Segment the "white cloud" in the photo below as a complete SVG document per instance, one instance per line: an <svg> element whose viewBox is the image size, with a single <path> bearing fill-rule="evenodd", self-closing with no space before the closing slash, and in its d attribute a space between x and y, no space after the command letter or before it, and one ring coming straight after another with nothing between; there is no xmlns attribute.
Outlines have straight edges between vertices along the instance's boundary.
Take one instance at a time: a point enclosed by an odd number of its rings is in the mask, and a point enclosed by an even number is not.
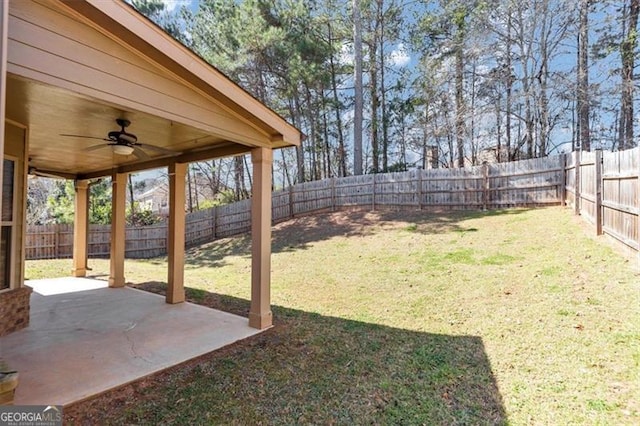
<svg viewBox="0 0 640 426"><path fill-rule="evenodd" d="M391 53L389 58L391 65L402 68L408 65L411 60L411 56L407 52L405 47L403 43L399 43L395 49Z"/></svg>
<svg viewBox="0 0 640 426"><path fill-rule="evenodd" d="M183 6L190 7L193 2L193 0L161 0L165 5L165 10L171 13L175 10Z"/></svg>
<svg viewBox="0 0 640 426"><path fill-rule="evenodd" d="M339 58L339 63L345 65L354 65L354 57L353 44L349 42L347 43L343 43L340 49Z"/></svg>

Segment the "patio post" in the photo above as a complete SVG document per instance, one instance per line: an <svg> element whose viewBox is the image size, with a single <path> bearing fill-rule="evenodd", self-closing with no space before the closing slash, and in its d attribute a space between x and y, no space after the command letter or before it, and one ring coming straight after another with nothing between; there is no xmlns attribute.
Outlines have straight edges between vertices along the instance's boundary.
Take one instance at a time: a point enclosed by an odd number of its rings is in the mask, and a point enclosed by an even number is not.
<svg viewBox="0 0 640 426"><path fill-rule="evenodd" d="M166 302L172 304L184 302L185 298L184 283L185 233L185 176L188 163L172 163L169 167L169 199L168 254L168 283L166 295Z"/></svg>
<svg viewBox="0 0 640 426"><path fill-rule="evenodd" d="M272 202L271 198L272 166L273 153L271 148L256 148L251 151L253 168L253 183L251 205L251 226L252 248L251 283L251 300L249 316L249 325L254 328L264 329L272 326L272 313L270 307L270 278L271 236L271 219L272 215L271 208Z"/></svg>
<svg viewBox="0 0 640 426"><path fill-rule="evenodd" d="M87 268L88 246L88 228L89 184L88 180L77 180L75 183L75 200L74 223L73 260L72 276L76 277L82 277L86 276Z"/></svg>
<svg viewBox="0 0 640 426"><path fill-rule="evenodd" d="M124 287L125 283L124 270L125 248L125 236L126 232L125 223L127 173L112 173L112 203L111 226L110 274L109 279L109 287Z"/></svg>

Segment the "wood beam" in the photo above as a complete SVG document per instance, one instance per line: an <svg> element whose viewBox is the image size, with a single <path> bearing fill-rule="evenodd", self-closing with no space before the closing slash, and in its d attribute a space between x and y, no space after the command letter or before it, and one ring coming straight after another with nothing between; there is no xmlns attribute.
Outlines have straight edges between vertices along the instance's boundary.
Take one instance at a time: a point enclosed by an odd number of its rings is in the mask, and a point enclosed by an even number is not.
<svg viewBox="0 0 640 426"><path fill-rule="evenodd" d="M174 163L169 166L169 204L170 208L169 217L168 240L168 284L166 294L166 302L172 304L184 302L185 298L184 283L185 232L185 177L187 168L187 164L181 163Z"/></svg>
<svg viewBox="0 0 640 426"><path fill-rule="evenodd" d="M251 297L249 317L249 325L254 328L263 329L272 326L272 314L270 306L270 274L271 242L271 191L273 150L266 148L256 148L252 150L253 176L253 183L251 205L252 268L251 273Z"/></svg>
<svg viewBox="0 0 640 426"><path fill-rule="evenodd" d="M218 146L194 152L189 152L175 156L156 159L143 162L123 165L116 168L117 173L130 173L157 168L168 167L174 163L184 163L202 161L219 158L244 154L250 152L251 148L244 145L229 143L222 146ZM78 179L91 179L98 178L110 175L113 171L113 169L102 170L78 175Z"/></svg>
<svg viewBox="0 0 640 426"><path fill-rule="evenodd" d="M76 180L77 176L75 174L57 171L30 168L28 173L34 176L38 176L48 178L52 178L56 179L57 178L61 179Z"/></svg>
<svg viewBox="0 0 640 426"><path fill-rule="evenodd" d="M185 153L177 157L176 160L179 163L183 163L203 161L217 158L241 155L250 152L252 148L244 145L235 144L215 147L199 151Z"/></svg>
<svg viewBox="0 0 640 426"><path fill-rule="evenodd" d="M74 223L73 260L72 276L77 277L82 277L86 276L87 269L88 249L88 239L89 217L88 213L89 201L89 181L84 180L75 182L75 200Z"/></svg>
<svg viewBox="0 0 640 426"><path fill-rule="evenodd" d="M125 220L127 174L121 173L113 173L112 178L112 209L111 232L110 267L109 287L123 287L125 284L124 270L125 248L125 237L126 233Z"/></svg>

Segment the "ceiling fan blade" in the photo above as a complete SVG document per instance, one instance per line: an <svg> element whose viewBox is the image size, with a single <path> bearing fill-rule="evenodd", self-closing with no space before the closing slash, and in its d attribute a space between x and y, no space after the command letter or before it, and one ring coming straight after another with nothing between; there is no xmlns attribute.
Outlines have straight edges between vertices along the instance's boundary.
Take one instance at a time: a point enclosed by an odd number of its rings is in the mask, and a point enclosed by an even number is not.
<svg viewBox="0 0 640 426"><path fill-rule="evenodd" d="M147 160L151 158L141 149L137 146L133 146L133 155L135 155L138 159L143 160Z"/></svg>
<svg viewBox="0 0 640 426"><path fill-rule="evenodd" d="M60 136L67 137L71 137L87 139L91 139L107 141L111 141L110 139L97 137L83 135L67 134L60 134Z"/></svg>
<svg viewBox="0 0 640 426"><path fill-rule="evenodd" d="M110 146L107 144L98 144L100 145L96 145L88 147L84 149L83 148L83 152L88 152L98 150Z"/></svg>
<svg viewBox="0 0 640 426"><path fill-rule="evenodd" d="M167 155L178 155L181 153L174 151L164 148L152 145L146 144L142 144L138 143L137 146L144 147L144 149L150 150Z"/></svg>

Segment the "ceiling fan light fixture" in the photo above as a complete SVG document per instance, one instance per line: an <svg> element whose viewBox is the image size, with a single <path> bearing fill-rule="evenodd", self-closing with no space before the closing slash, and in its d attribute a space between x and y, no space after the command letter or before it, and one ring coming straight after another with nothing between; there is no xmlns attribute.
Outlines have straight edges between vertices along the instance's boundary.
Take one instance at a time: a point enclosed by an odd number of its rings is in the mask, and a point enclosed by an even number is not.
<svg viewBox="0 0 640 426"><path fill-rule="evenodd" d="M134 152L134 148L130 146L124 145L119 145L115 144L117 145L112 145L112 150L114 154L119 155L126 156L130 155Z"/></svg>

